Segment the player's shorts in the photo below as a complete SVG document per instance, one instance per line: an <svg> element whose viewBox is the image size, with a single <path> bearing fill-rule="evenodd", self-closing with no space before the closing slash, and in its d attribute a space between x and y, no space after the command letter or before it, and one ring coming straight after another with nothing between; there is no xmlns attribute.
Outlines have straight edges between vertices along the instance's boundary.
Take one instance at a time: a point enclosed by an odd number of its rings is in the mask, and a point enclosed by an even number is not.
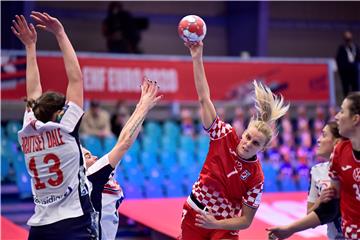
<svg viewBox="0 0 360 240"><path fill-rule="evenodd" d="M74 218L65 219L54 223L41 226L31 226L29 234L28 240L62 240L66 239L77 240L98 240L98 227L95 221L96 216L92 213L88 213L82 216Z"/></svg>
<svg viewBox="0 0 360 240"><path fill-rule="evenodd" d="M238 231L228 230L211 229L207 229L195 226L195 219L197 214L202 213L207 209L194 199L194 197L189 196L183 207L182 219L181 226L181 234L178 238L178 240L193 240L218 239L216 240L223 239L231 239L238 240Z"/></svg>

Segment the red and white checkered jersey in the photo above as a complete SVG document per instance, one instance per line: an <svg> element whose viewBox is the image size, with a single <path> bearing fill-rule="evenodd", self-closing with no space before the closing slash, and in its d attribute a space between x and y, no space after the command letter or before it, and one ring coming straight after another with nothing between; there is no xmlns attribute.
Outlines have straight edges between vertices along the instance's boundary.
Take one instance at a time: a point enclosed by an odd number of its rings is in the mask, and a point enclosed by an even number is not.
<svg viewBox="0 0 360 240"><path fill-rule="evenodd" d="M193 186L192 191L193 194L201 204L205 206L213 212L216 218L221 219L234 217L238 215L241 209L243 204L253 208L259 207L263 190L264 176L258 159L251 161L247 161L243 159L236 153L236 149L240 141L235 131L231 126L222 121L217 117L212 125L207 131L211 139L210 144L209 151L199 177Z"/></svg>
<svg viewBox="0 0 360 240"><path fill-rule="evenodd" d="M59 122L51 122L43 123L35 118L34 114L31 110L27 110L24 115L23 127L18 133L18 140L25 156L25 161L27 169L32 179L32 189L35 206L35 214L29 219L28 224L32 226L40 226L53 223L65 219L81 216L88 212L93 211L88 192L88 187L86 183L85 169L81 152L78 131L83 110L74 103L70 102L64 106L64 113Z"/></svg>
<svg viewBox="0 0 360 240"><path fill-rule="evenodd" d="M337 144L331 158L329 176L334 180L340 182L340 209L343 222L342 227L343 233L346 239L360 239L360 160L356 159L353 153L351 141L347 140Z"/></svg>

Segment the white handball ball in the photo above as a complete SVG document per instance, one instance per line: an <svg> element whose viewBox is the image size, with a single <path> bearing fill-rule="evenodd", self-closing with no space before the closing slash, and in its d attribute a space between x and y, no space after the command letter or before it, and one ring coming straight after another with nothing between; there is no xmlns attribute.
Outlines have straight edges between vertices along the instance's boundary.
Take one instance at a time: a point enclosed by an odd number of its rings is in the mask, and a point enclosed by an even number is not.
<svg viewBox="0 0 360 240"><path fill-rule="evenodd" d="M178 33L181 38L186 42L199 42L203 40L206 34L206 25L203 19L196 15L188 15L184 17L183 17L179 23L178 28Z"/></svg>

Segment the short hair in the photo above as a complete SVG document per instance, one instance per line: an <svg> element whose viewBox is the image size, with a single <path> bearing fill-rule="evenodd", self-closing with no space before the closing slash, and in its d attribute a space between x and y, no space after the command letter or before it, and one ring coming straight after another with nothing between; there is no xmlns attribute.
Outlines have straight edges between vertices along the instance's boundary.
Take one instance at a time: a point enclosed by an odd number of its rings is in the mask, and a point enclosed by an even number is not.
<svg viewBox="0 0 360 240"><path fill-rule="evenodd" d="M345 98L351 101L349 108L351 114L354 115L359 114L360 116L360 92L352 92Z"/></svg>

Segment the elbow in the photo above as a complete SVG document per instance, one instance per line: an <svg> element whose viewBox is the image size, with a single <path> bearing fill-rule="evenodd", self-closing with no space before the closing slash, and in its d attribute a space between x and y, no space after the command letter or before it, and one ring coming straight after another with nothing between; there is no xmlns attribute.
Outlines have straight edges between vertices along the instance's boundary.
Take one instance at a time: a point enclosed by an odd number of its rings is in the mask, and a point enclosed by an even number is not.
<svg viewBox="0 0 360 240"><path fill-rule="evenodd" d="M250 227L252 222L253 221L249 219L245 219L234 229L231 230L235 230L237 231L246 229Z"/></svg>
<svg viewBox="0 0 360 240"><path fill-rule="evenodd" d="M249 228L252 222L250 219L249 221L245 222L245 223L242 229L246 229Z"/></svg>
<svg viewBox="0 0 360 240"><path fill-rule="evenodd" d="M209 101L210 101L210 96L207 94L202 94L200 95L199 93L199 97L198 99L200 104L203 105Z"/></svg>
<svg viewBox="0 0 360 240"><path fill-rule="evenodd" d="M230 230L238 231L246 229L250 227L251 223L242 223L241 225L235 228L234 228Z"/></svg>

